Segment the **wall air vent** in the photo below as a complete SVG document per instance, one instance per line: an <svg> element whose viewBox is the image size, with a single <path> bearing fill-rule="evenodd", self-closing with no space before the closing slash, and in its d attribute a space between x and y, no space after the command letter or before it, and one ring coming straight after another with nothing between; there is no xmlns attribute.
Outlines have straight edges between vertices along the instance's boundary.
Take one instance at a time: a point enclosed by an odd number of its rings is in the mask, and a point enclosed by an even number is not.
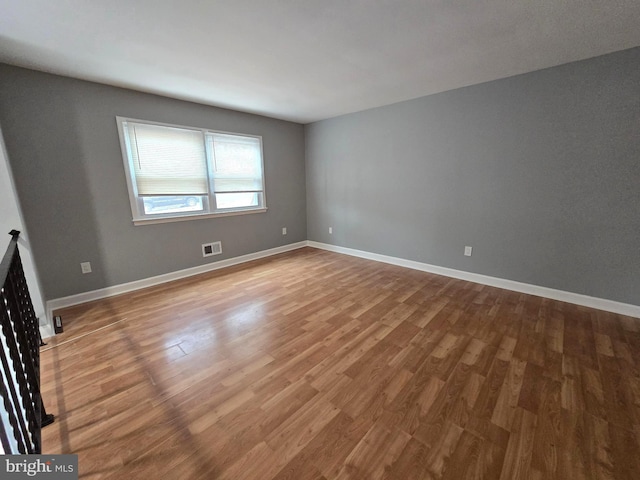
<svg viewBox="0 0 640 480"><path fill-rule="evenodd" d="M221 242L217 240L217 242L208 243L206 244L202 244L202 251L203 257L207 257L221 254L222 252Z"/></svg>

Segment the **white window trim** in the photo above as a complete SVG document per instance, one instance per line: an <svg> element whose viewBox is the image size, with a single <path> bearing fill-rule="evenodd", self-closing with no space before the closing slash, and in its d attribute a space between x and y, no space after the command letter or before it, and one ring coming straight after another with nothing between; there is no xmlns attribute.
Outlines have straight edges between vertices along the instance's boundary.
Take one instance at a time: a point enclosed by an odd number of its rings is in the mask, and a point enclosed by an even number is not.
<svg viewBox="0 0 640 480"><path fill-rule="evenodd" d="M242 133L217 130L174 124L138 119L120 116L116 116L116 121L124 166L132 216L134 225L141 225L165 223L240 215L263 213L267 211L267 202L263 147L262 136ZM169 213L165 215L145 215L140 213L143 208L141 199L138 195L131 164L131 158L127 149L127 142L123 127L123 122L132 122L176 128L196 130L202 132L205 143L205 147L208 151L206 133L234 135L260 139L260 148L262 175L262 204L259 208L247 207L210 212L191 212ZM208 205L211 205L214 193L211 189L211 182L209 181ZM207 154L207 170L211 168Z"/></svg>

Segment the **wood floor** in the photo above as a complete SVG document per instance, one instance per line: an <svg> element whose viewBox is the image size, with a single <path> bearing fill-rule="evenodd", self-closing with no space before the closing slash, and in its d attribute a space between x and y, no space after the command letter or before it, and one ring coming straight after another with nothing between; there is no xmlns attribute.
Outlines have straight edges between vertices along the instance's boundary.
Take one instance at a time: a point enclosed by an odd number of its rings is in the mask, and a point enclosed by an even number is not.
<svg viewBox="0 0 640 480"><path fill-rule="evenodd" d="M45 453L78 453L81 478L145 479L321 480L344 479L640 479L640 320L310 248L305 248L267 259L60 311L66 331L51 341L42 354L42 385L46 408L58 418L42 432Z"/></svg>

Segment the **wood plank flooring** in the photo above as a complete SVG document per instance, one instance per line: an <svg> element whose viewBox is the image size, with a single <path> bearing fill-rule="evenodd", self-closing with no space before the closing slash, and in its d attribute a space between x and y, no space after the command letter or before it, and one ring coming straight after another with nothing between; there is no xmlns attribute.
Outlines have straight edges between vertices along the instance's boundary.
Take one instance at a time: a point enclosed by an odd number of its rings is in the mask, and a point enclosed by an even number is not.
<svg viewBox="0 0 640 480"><path fill-rule="evenodd" d="M47 410L56 415L56 423L42 430L45 453L78 453L81 478L130 479L338 480L483 479L640 479L640 320L310 248L59 311L66 329L42 351L42 390Z"/></svg>

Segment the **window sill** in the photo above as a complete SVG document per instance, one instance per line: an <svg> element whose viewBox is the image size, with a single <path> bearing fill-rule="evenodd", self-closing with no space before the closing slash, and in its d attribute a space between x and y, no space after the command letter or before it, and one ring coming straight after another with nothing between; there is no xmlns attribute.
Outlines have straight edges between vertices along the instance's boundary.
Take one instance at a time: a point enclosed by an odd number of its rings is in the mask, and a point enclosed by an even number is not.
<svg viewBox="0 0 640 480"><path fill-rule="evenodd" d="M246 210L239 210L216 213L209 213L185 215L169 216L154 218L143 218L133 219L134 225L138 226L143 225L165 223L194 220L200 220L204 219L240 215L263 213L267 211L266 207L263 208Z"/></svg>

